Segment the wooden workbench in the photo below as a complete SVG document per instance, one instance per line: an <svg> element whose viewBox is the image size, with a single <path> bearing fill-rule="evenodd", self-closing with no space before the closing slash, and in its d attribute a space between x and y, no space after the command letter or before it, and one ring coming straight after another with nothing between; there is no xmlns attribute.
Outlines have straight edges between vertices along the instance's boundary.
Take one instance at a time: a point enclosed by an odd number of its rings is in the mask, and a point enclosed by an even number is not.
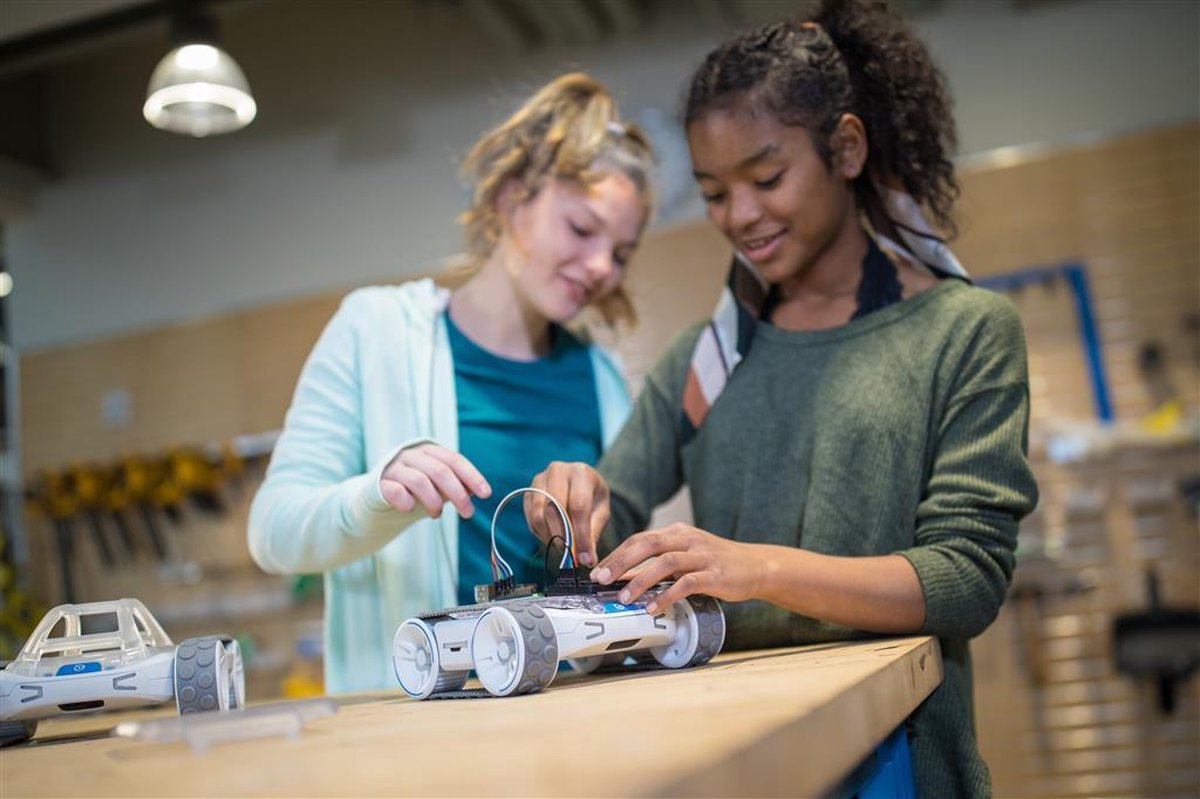
<svg viewBox="0 0 1200 799"><path fill-rule="evenodd" d="M215 745L199 755L182 743L164 744L108 737L103 733L129 714L109 714L44 722L34 743L0 751L0 794L6 799L29 796L85 797L184 796L687 796L819 795L837 784L942 681L942 666L936 639L916 637L723 655L699 669L581 677L563 674L547 692L526 697L416 702L393 694L345 697L337 715L312 720L297 739L270 738Z"/></svg>

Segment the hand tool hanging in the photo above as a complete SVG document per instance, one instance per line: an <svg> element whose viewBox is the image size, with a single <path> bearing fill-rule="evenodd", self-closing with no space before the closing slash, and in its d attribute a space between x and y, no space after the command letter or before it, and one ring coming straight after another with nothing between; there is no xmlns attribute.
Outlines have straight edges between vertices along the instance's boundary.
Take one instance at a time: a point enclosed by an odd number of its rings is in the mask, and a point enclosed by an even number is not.
<svg viewBox="0 0 1200 799"><path fill-rule="evenodd" d="M163 513L172 524L178 527L183 523L183 504L186 494L184 486L173 462L173 456L169 453L153 461L153 472L155 479L147 498L152 506Z"/></svg>
<svg viewBox="0 0 1200 799"><path fill-rule="evenodd" d="M120 509L133 508L137 514L159 562L168 562L170 555L166 538L157 516L157 508L152 498L161 470L160 465L137 456L128 456L123 458L115 470L109 502Z"/></svg>
<svg viewBox="0 0 1200 799"><path fill-rule="evenodd" d="M75 500L77 513L82 513L85 517L92 535L92 539L104 565L111 569L115 564L116 560L103 522L101 500L104 492L106 476L94 465L75 464L69 467L64 477L65 490L73 496Z"/></svg>
<svg viewBox="0 0 1200 799"><path fill-rule="evenodd" d="M121 466L109 467L99 501L100 510L113 524L117 531L125 559L130 562L136 559L137 547L132 529L124 512L132 507L125 481L120 474Z"/></svg>
<svg viewBox="0 0 1200 799"><path fill-rule="evenodd" d="M165 459L164 480L158 487L155 495L156 501L165 505L178 507L184 498L188 499L199 509L207 513L222 514L226 511L226 502L219 492L224 479L221 456L211 457L196 449L176 448L169 452Z"/></svg>
<svg viewBox="0 0 1200 799"><path fill-rule="evenodd" d="M58 556L62 595L67 603L77 603L79 595L74 577L74 545L71 521L77 510L77 502L72 493L67 490L66 483L61 474L44 469L35 477L27 498L31 511L50 520L53 524L55 543Z"/></svg>

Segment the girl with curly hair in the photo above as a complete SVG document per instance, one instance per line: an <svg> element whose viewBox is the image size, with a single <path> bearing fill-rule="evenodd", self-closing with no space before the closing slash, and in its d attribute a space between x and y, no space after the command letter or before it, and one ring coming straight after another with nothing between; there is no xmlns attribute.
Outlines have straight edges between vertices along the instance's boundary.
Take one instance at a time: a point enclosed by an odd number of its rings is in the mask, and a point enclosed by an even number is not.
<svg viewBox="0 0 1200 799"><path fill-rule="evenodd" d="M902 20L880 3L827 0L811 18L774 24L737 37L708 54L686 93L685 121L693 165L710 217L736 250L728 285L713 317L681 334L651 373L628 424L598 467L557 462L534 480L569 507L582 560L599 583L628 579L621 601L643 601L651 612L696 592L724 600L728 649L796 645L884 634L930 634L941 640L945 680L909 719L918 794L933 797L986 796L991 782L974 740L969 642L994 620L1012 576L1018 521L1035 506L1037 490L1026 456L1029 400L1024 333L1016 311L1004 297L974 287L927 216L952 231L954 127L946 85L925 48ZM695 523L645 531L652 511L686 483ZM525 507L534 531L544 538L558 532L544 500L532 496ZM663 580L674 583L661 593L642 594Z"/></svg>

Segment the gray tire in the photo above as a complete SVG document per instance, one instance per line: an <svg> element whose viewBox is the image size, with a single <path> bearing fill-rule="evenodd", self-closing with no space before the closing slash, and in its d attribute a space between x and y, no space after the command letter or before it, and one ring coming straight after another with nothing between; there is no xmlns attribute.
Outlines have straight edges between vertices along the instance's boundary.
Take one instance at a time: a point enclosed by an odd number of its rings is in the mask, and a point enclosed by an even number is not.
<svg viewBox="0 0 1200 799"><path fill-rule="evenodd" d="M35 735L38 725L38 720L10 720L0 721L0 747L18 744L29 740Z"/></svg>
<svg viewBox="0 0 1200 799"><path fill-rule="evenodd" d="M244 672L240 649L237 641L224 636L215 635L184 640L177 648L174 661L174 678L177 707L181 715L201 712L226 711L242 707L245 701Z"/></svg>
<svg viewBox="0 0 1200 799"><path fill-rule="evenodd" d="M676 626L675 640L665 645L651 648L650 652L659 663L668 668L686 668L707 662L719 652L723 644L725 633L725 623L723 613L717 599L701 595L693 595L674 604L671 609Z"/></svg>
<svg viewBox="0 0 1200 799"><path fill-rule="evenodd" d="M501 696L534 693L547 687L554 680L558 665L558 647L553 625L543 608L531 604L514 603L490 608L481 615L475 626L471 641L472 660L476 674L490 694Z"/></svg>
<svg viewBox="0 0 1200 799"><path fill-rule="evenodd" d="M687 666L699 665L709 661L721 651L726 633L725 620L721 606L715 598L707 596L692 596L687 599L696 615L699 632L697 649Z"/></svg>

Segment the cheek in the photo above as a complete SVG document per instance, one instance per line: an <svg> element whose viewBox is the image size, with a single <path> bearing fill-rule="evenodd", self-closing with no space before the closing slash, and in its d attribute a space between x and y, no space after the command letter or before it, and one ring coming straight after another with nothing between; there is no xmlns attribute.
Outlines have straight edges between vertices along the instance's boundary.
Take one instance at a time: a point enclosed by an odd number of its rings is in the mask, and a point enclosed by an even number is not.
<svg viewBox="0 0 1200 799"><path fill-rule="evenodd" d="M553 271L562 260L569 243L562 234L549 224L542 224L531 231L532 235L526 240L526 254L531 271L541 273L543 280L547 274Z"/></svg>
<svg viewBox="0 0 1200 799"><path fill-rule="evenodd" d="M831 204L832 198L818 186L808 185L790 192L786 197L781 197L775 206L775 211L779 217L787 219L795 230L810 232L824 227L828 219L836 215L836 209Z"/></svg>
<svg viewBox="0 0 1200 799"><path fill-rule="evenodd" d="M569 228L567 224L561 222L555 226L548 225L541 240L544 247L544 259L552 262L556 266L579 256L582 248L579 239Z"/></svg>
<svg viewBox="0 0 1200 799"><path fill-rule="evenodd" d="M718 204L708 204L706 207L706 213L711 222L723 233L728 235L726 206Z"/></svg>

